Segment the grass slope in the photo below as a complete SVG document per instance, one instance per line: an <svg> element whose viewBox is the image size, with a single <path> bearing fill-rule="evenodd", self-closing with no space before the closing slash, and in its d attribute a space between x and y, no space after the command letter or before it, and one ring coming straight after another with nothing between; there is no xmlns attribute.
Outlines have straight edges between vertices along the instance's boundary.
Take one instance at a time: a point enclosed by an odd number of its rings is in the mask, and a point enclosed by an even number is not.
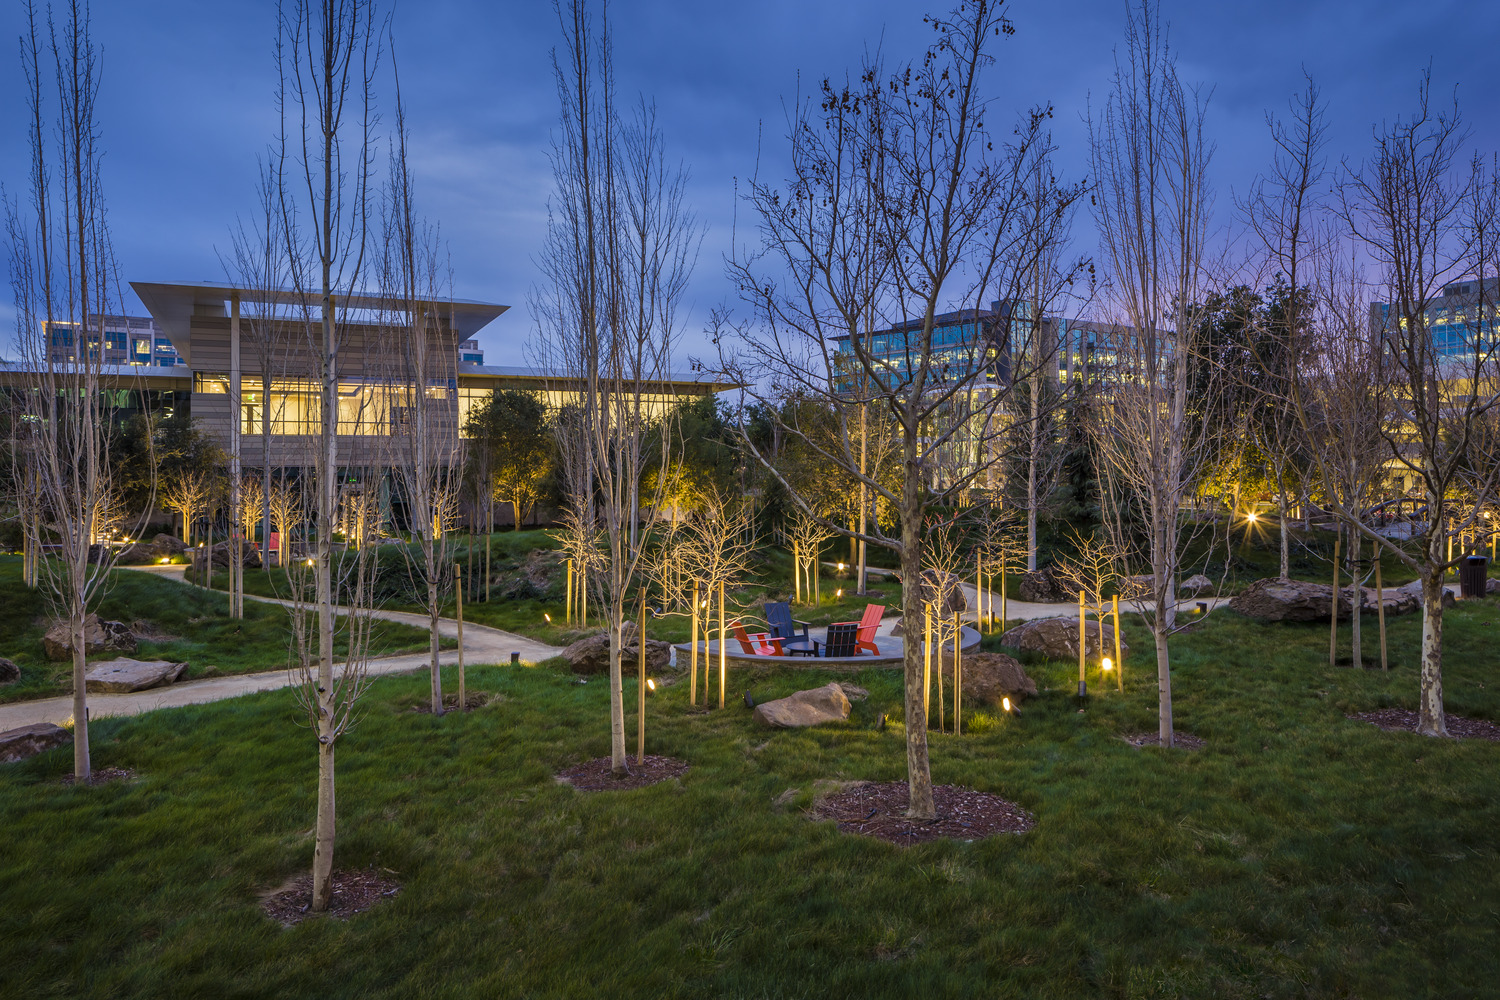
<svg viewBox="0 0 1500 1000"><path fill-rule="evenodd" d="M288 663L289 633L288 613L282 607L246 600L243 620L229 619L227 596L140 571L116 570L97 610L102 618L130 623L145 619L160 633L176 638L140 642L135 658L188 662L185 680L282 668ZM71 693L71 662L53 663L46 660L40 641L51 620L45 593L21 585L21 559L0 556L0 655L14 660L22 669L20 681L0 688L0 703ZM391 622L379 622L372 637L372 654L381 656L427 649L427 632ZM345 647L342 635L338 637L340 657Z"/></svg>
<svg viewBox="0 0 1500 1000"><path fill-rule="evenodd" d="M470 670L469 684L504 696L480 711L436 719L407 710L425 696L421 677L382 678L368 694L361 723L339 746L340 865L389 867L404 883L399 896L349 921L313 920L287 931L260 915L256 898L310 862L315 752L286 691L96 723L95 765L136 768L138 779L95 789L61 787L67 750L0 769L0 963L7 993L26 996L615 997L1337 997L1494 995L1500 899L1498 745L1393 734L1344 719L1345 712L1416 703L1417 618L1393 621L1393 672L1328 668L1322 628L1260 625L1225 612L1174 641L1178 725L1209 740L1202 752L1131 748L1117 734L1154 727L1155 693L1145 634L1135 628L1125 696L1103 691L1082 714L1071 696L1077 665L1031 663L1043 693L1016 718L970 707L967 735L933 737L933 777L1007 795L1037 815L1029 835L901 848L846 835L802 815L818 779L902 779L905 769L901 725L877 732L878 713L900 714L899 675L875 670L851 679L871 690L847 724L775 733L755 728L742 705L704 715L688 710L684 680L651 699L648 749L692 762L682 781L626 793L580 794L552 780L557 770L607 751L607 685L542 668ZM1447 687L1450 710L1500 720L1493 647L1500 605L1466 603L1449 614ZM730 677L730 690L771 697L827 680L825 673L784 671Z"/></svg>

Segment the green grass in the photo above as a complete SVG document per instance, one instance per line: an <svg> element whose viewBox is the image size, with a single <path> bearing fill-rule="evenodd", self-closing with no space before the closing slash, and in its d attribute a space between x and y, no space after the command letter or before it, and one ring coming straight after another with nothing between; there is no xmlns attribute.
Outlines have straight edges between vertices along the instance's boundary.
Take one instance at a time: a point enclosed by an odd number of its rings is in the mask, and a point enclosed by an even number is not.
<svg viewBox="0 0 1500 1000"><path fill-rule="evenodd" d="M1262 625L1223 612L1173 641L1178 726L1208 740L1204 751L1133 749L1115 736L1155 726L1154 670L1144 632L1131 628L1126 694L1103 691L1079 714L1074 663L1031 663L1042 692L1018 718L970 707L970 735L933 737L933 778L1007 795L1037 816L1030 834L902 848L847 835L803 815L818 779L902 779L905 765L901 726L875 730L878 713L900 714L899 675L876 670L851 678L871 691L847 723L806 731L760 731L741 705L706 714L689 711L684 680L649 701L648 749L691 761L683 780L634 792L584 795L554 782L557 770L608 751L607 685L543 668L471 668L469 683L503 698L473 713L434 718L407 710L426 696L421 676L379 679L370 689L361 723L339 746L340 866L378 865L400 873L401 894L349 922L322 918L285 931L259 914L258 897L310 863L315 748L285 691L95 723L95 766L130 766L139 778L90 790L57 784L72 762L66 749L0 769L0 962L7 994L22 996L619 997L1378 997L1495 995L1500 897L1498 745L1384 733L1343 715L1386 705L1416 706L1416 617L1392 620L1392 672L1328 668L1325 631L1317 626ZM1463 603L1446 617L1449 710L1500 720L1494 649L1500 603ZM730 675L730 690L766 698L825 681L831 674L784 671Z"/></svg>
<svg viewBox="0 0 1500 1000"><path fill-rule="evenodd" d="M282 607L246 600L243 620L229 619L226 596L140 571L118 570L112 574L107 591L97 608L102 619L131 623L145 619L157 632L176 638L139 642L135 659L163 659L188 663L184 680L283 668L288 664L289 615ZM22 668L20 681L0 687L0 702L52 697L72 691L71 662L47 662L40 642L51 620L44 590L22 586L20 558L4 556L0 558L0 655L10 658ZM388 621L376 624L371 646L373 655L390 655L427 649L427 632ZM346 648L341 633L337 638L340 657Z"/></svg>

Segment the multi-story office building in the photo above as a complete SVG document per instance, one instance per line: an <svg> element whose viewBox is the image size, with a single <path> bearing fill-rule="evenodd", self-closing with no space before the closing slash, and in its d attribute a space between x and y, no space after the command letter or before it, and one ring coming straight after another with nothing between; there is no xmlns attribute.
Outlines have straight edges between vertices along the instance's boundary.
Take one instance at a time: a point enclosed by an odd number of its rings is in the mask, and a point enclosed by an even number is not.
<svg viewBox="0 0 1500 1000"><path fill-rule="evenodd" d="M1500 278L1493 276L1452 282L1443 287L1442 294L1431 299L1424 310L1434 352L1441 358L1449 360L1460 372L1474 363L1476 352L1490 352L1500 345ZM1371 336L1374 341L1388 345L1397 340L1398 324L1392 319L1392 304L1378 302L1372 304L1370 311Z"/></svg>
<svg viewBox="0 0 1500 1000"><path fill-rule="evenodd" d="M460 365L484 365L484 354L476 339L471 338L458 344L459 356Z"/></svg>
<svg viewBox="0 0 1500 1000"><path fill-rule="evenodd" d="M100 321L89 320L85 334L80 335L75 322L53 321L46 326L48 359L54 363L74 362L85 356L80 353L81 346L87 342L89 359L103 364L169 368L187 364L177 352L172 342L151 317L107 315Z"/></svg>

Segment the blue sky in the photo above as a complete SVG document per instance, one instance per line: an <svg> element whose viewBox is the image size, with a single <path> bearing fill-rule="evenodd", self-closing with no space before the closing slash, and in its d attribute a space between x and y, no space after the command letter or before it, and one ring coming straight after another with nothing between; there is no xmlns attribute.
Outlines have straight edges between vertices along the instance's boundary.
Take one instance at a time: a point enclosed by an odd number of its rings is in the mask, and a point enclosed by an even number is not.
<svg viewBox="0 0 1500 1000"><path fill-rule="evenodd" d="M105 52L100 117L107 151L104 181L115 243L126 280L218 280L234 217L254 210L255 160L275 132L272 0L95 0L93 33ZM392 14L413 134L420 209L440 224L453 252L455 294L513 306L480 337L490 362L521 364L530 323L524 297L535 280L551 180L545 152L557 110L548 57L560 34L548 0L404 0L384 6ZM1330 107L1330 155L1358 161L1367 151L1372 123L1411 112L1420 71L1431 62L1437 96L1457 91L1476 149L1500 151L1500 4L1491 0L1261 0L1257 4L1161 0L1184 78L1212 89L1209 129L1218 146L1213 175L1221 221L1270 155L1264 113L1283 110L1307 70L1317 78ZM707 229L694 279L683 355L704 352L701 325L710 308L733 297L721 267L734 226L735 184L756 170L777 177L785 158L783 101L823 76L856 69L865 51L882 44L889 61L917 56L931 35L920 18L928 6L908 0L765 0L739 4L657 0L615 0L616 56L621 95L644 94L658 102L670 152L691 169L690 203ZM1001 42L988 86L999 107L1017 112L1044 100L1054 104L1061 163L1079 177L1085 158L1082 112L1106 90L1125 15L1124 0L1016 0L1007 6L1018 32ZM16 194L25 172L23 82L14 58L0 63L0 179ZM0 38L13 47L23 23L17 0L2 0ZM1088 226L1078 226L1078 253L1090 252Z"/></svg>

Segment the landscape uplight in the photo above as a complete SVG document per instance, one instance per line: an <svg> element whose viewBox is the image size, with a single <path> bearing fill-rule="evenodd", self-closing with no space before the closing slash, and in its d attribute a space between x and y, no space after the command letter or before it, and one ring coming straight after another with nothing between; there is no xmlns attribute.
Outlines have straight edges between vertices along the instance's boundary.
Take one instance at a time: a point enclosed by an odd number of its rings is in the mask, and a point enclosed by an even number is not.
<svg viewBox="0 0 1500 1000"><path fill-rule="evenodd" d="M550 614L545 612L544 613L544 618L549 625L551 622Z"/></svg>
<svg viewBox="0 0 1500 1000"><path fill-rule="evenodd" d="M315 561L312 557L305 560L305 566L311 567L314 565Z"/></svg>
<svg viewBox="0 0 1500 1000"><path fill-rule="evenodd" d="M1258 520L1258 515L1253 511L1246 514L1246 520L1250 523L1254 523Z"/></svg>
<svg viewBox="0 0 1500 1000"><path fill-rule="evenodd" d="M1008 696L1002 698L1002 707L1004 711L1008 713L1012 711L1012 706L1011 701Z"/></svg>
<svg viewBox="0 0 1500 1000"><path fill-rule="evenodd" d="M836 590L836 597L840 599L842 598L842 589L840 588Z"/></svg>
<svg viewBox="0 0 1500 1000"><path fill-rule="evenodd" d="M1102 670L1107 673L1113 669L1113 660L1109 657L1104 657L1102 661Z"/></svg>
<svg viewBox="0 0 1500 1000"><path fill-rule="evenodd" d="M648 678L646 683L647 694L655 694L656 686L654 678Z"/></svg>

